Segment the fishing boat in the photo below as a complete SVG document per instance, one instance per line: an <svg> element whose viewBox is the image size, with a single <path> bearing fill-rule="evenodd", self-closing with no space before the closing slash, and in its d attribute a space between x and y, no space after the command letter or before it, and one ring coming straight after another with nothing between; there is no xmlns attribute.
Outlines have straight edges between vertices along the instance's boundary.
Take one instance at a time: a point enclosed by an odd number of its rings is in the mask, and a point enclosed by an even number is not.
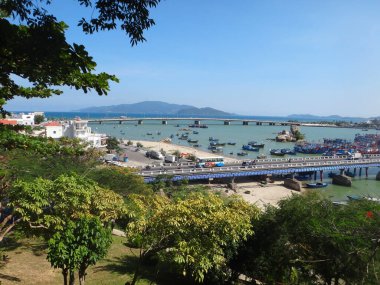
<svg viewBox="0 0 380 285"><path fill-rule="evenodd" d="M194 147L198 148L202 146L198 144L194 144L193 147Z"/></svg>
<svg viewBox="0 0 380 285"><path fill-rule="evenodd" d="M327 187L328 184L323 182L319 182L315 183L308 183L306 184L307 188L320 188Z"/></svg>
<svg viewBox="0 0 380 285"><path fill-rule="evenodd" d="M209 149L214 153L219 153L223 152L223 148L222 147L210 146L209 145Z"/></svg>
<svg viewBox="0 0 380 285"><path fill-rule="evenodd" d="M209 141L211 142L212 141L216 142L219 141L219 140L213 137L209 137Z"/></svg>
<svg viewBox="0 0 380 285"><path fill-rule="evenodd" d="M183 134L178 138L181 140L188 140L188 135L184 134Z"/></svg>
<svg viewBox="0 0 380 285"><path fill-rule="evenodd" d="M145 135L153 135L153 133L149 132Z"/></svg>
<svg viewBox="0 0 380 285"><path fill-rule="evenodd" d="M281 150L273 149L271 149L270 152L271 155L278 156L284 156L285 154L286 153L282 153Z"/></svg>
<svg viewBox="0 0 380 285"><path fill-rule="evenodd" d="M198 140L190 139L186 140L190 143L196 143L194 144L198 143Z"/></svg>
<svg viewBox="0 0 380 285"><path fill-rule="evenodd" d="M238 152L237 155L240 156L245 156L249 154L246 152Z"/></svg>
<svg viewBox="0 0 380 285"><path fill-rule="evenodd" d="M367 196L351 195L347 195L347 198L351 201L359 201L364 200L376 202L380 203L380 199L378 198Z"/></svg>
<svg viewBox="0 0 380 285"><path fill-rule="evenodd" d="M268 157L264 154L259 154L258 156L257 154L257 159L265 159Z"/></svg>
<svg viewBox="0 0 380 285"><path fill-rule="evenodd" d="M290 155L296 155L296 152L294 150L288 149L282 149L280 150L281 152L282 153Z"/></svg>
<svg viewBox="0 0 380 285"><path fill-rule="evenodd" d="M250 145L243 145L242 148L243 150L250 151L259 151L259 148L255 147L253 147Z"/></svg>
<svg viewBox="0 0 380 285"><path fill-rule="evenodd" d="M225 143L220 143L217 141L211 141L210 144L210 146L224 146L227 144Z"/></svg>
<svg viewBox="0 0 380 285"><path fill-rule="evenodd" d="M226 144L231 145L236 145L236 142L229 142Z"/></svg>
<svg viewBox="0 0 380 285"><path fill-rule="evenodd" d="M199 134L199 132L197 131L193 131L193 134Z"/></svg>
<svg viewBox="0 0 380 285"><path fill-rule="evenodd" d="M253 146L251 147L264 148L265 144L263 143L259 143L255 141L251 141L247 143L249 144L247 145Z"/></svg>

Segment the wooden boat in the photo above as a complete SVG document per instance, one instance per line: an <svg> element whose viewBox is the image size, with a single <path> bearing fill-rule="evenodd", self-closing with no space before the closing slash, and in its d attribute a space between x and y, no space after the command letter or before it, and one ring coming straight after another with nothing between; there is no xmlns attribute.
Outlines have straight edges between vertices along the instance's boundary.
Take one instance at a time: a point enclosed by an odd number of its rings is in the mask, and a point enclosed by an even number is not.
<svg viewBox="0 0 380 285"><path fill-rule="evenodd" d="M194 144L198 143L198 140L190 139L186 140L190 143L196 143Z"/></svg>
<svg viewBox="0 0 380 285"><path fill-rule="evenodd" d="M328 184L323 182L320 182L316 183L308 183L306 184L307 188L320 188L327 187Z"/></svg>
<svg viewBox="0 0 380 285"><path fill-rule="evenodd" d="M251 141L247 143L249 144L247 145L253 146L251 147L264 148L265 144L263 143L259 143L255 141Z"/></svg>
<svg viewBox="0 0 380 285"><path fill-rule="evenodd" d="M231 145L236 145L236 142L229 142L226 144Z"/></svg>
<svg viewBox="0 0 380 285"><path fill-rule="evenodd" d="M259 151L259 148L255 147L253 147L250 145L243 145L242 148L243 150L250 151Z"/></svg>
<svg viewBox="0 0 380 285"><path fill-rule="evenodd" d="M258 156L257 154L257 159L265 159L268 157L264 154L259 154Z"/></svg>
<svg viewBox="0 0 380 285"><path fill-rule="evenodd" d="M197 131L193 131L193 134L199 134L199 132Z"/></svg>
<svg viewBox="0 0 380 285"><path fill-rule="evenodd" d="M281 150L273 149L271 151L270 149L270 154L276 156L285 156L285 153L282 153Z"/></svg>
<svg viewBox="0 0 380 285"><path fill-rule="evenodd" d="M237 155L240 156L245 156L249 154L246 152L238 152Z"/></svg>

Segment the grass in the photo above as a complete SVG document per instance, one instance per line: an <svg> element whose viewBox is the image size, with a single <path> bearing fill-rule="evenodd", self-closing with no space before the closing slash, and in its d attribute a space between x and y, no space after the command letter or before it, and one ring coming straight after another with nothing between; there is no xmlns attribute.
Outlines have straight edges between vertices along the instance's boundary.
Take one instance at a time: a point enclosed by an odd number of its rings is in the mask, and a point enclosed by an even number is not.
<svg viewBox="0 0 380 285"><path fill-rule="evenodd" d="M15 284L22 285L49 284L54 285L63 284L63 280L60 269L53 269L50 264L46 259L46 243L41 239L34 238L32 239L24 239L16 242L11 240L1 248L2 254L6 256L6 262L0 263L0 285ZM87 270L86 284L97 285L123 285L127 282L132 280L135 266L137 259L132 248L126 247L124 238L118 237L114 237L111 247L106 257ZM176 284L181 283L184 285L190 283L178 279L179 277L167 272L159 275L156 274L157 270L155 265L144 265L141 271L141 278L138 283L139 285L158 284Z"/></svg>

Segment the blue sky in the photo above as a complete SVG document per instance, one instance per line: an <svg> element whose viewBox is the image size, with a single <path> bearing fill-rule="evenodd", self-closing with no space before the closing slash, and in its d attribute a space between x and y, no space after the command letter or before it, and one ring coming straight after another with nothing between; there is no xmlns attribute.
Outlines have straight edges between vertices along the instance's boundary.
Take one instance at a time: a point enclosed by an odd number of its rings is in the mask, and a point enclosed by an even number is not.
<svg viewBox="0 0 380 285"><path fill-rule="evenodd" d="M139 102L147 100L157 100L171 103L186 104L202 107L208 106L230 112L247 115L275 115L302 114L360 116L367 117L380 115L380 16L380 1L374 0L360 1L342 0L338 1L250 0L229 1L225 0L164 0L151 13L157 24L145 34L147 41L132 48L129 44L129 40L122 31L103 32L87 36L75 25L83 15L90 16L91 10L81 9L76 0L56 1L49 9L60 19L71 25L66 35L69 42L83 43L97 63L97 70L115 74L120 80L120 84L112 84L110 94L102 97L63 87L65 94L47 99L15 99L6 105L7 110L69 111L87 107Z"/></svg>

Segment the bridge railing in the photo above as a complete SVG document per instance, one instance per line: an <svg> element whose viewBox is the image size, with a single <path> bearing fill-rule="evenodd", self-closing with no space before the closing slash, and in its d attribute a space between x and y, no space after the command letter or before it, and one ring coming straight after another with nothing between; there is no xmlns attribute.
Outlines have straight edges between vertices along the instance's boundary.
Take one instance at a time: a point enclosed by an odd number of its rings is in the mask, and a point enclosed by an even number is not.
<svg viewBox="0 0 380 285"><path fill-rule="evenodd" d="M180 169L176 169L163 171L164 170L149 171L145 171L139 174L146 175L174 174L195 173L205 173L216 172L237 171L258 170L281 169L287 169L291 170L293 168L303 168L323 166L342 166L343 169L346 166L357 164L363 164L380 163L380 158L370 158L372 159L350 160L326 161L306 162L286 163L282 163L262 165L238 166L207 168Z"/></svg>

